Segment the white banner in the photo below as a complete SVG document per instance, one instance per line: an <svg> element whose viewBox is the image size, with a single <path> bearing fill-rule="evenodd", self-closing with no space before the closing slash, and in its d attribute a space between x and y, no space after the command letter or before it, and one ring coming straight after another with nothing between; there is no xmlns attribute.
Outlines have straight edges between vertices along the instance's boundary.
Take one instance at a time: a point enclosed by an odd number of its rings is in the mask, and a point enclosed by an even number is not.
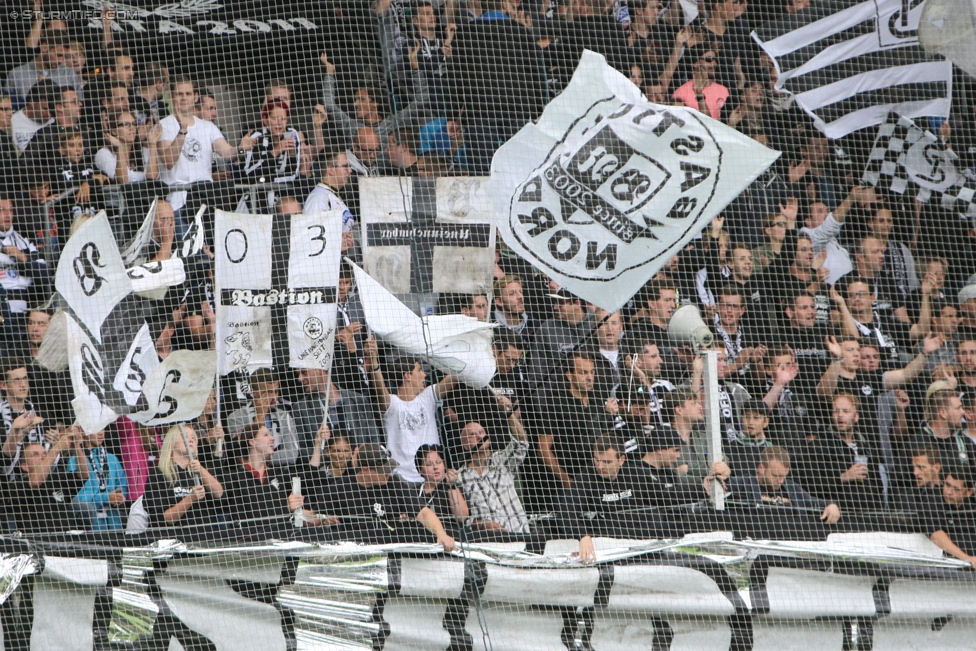
<svg viewBox="0 0 976 651"><path fill-rule="evenodd" d="M139 415L138 422L150 426L187 421L197 418L202 413L214 385L216 369L216 352L180 350L173 352L157 366L154 372L146 378L143 390L149 406L147 412Z"/></svg>
<svg viewBox="0 0 976 651"><path fill-rule="evenodd" d="M492 164L491 186L496 205L497 225L506 244L574 294L607 310L617 310L780 155L717 121L688 108L651 105L630 81L607 65L603 57L586 50L568 87L547 106L538 124L528 124L496 152Z"/></svg>
<svg viewBox="0 0 976 651"><path fill-rule="evenodd" d="M486 293L491 290L494 265L495 235L491 217L493 208L487 193L488 179L481 177L456 177L432 179L388 177L364 178L360 179L360 193L363 255L365 270L391 293L431 292Z"/></svg>
<svg viewBox="0 0 976 651"><path fill-rule="evenodd" d="M97 432L116 420L119 416L104 403L105 397L105 373L102 358L96 343L90 338L70 314L65 312L69 367L75 398L71 401L78 423L86 433L91 434Z"/></svg>
<svg viewBox="0 0 976 651"><path fill-rule="evenodd" d="M292 367L330 369L335 328L335 315L341 244L341 212L336 211L314 215L273 216L233 213L217 210L215 222L215 278L217 305L218 370L222 376L239 369L251 370L274 365L273 339L276 329L288 343L288 362Z"/></svg>

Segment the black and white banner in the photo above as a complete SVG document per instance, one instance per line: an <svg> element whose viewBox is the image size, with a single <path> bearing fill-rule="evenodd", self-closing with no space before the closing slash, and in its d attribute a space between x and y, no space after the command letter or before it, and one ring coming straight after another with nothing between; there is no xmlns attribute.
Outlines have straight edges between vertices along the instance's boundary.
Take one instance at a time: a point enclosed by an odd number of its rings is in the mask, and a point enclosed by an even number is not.
<svg viewBox="0 0 976 651"><path fill-rule="evenodd" d="M548 105L537 124L528 124L494 154L491 171L492 195L496 203L497 225L507 245L574 294L611 312L623 306L646 282L780 155L721 123L688 108L651 105L629 80L607 65L603 57L586 50L568 87Z"/></svg>
<svg viewBox="0 0 976 651"><path fill-rule="evenodd" d="M934 195L944 208L971 217L976 216L976 183L959 171L956 164L959 157L931 132L920 127L911 119L891 113L885 122L880 126L861 181L874 186L882 185L893 193L904 194L908 191L913 191L917 200L927 203Z"/></svg>
<svg viewBox="0 0 976 651"><path fill-rule="evenodd" d="M56 286L64 301L69 368L75 397L72 402L78 422L87 433L98 431L123 414L143 424L152 421L157 424L195 418L205 406L206 395L199 396L199 386L213 387L214 356L205 352L191 362L180 355L160 362L144 316L143 300L132 293L132 285L105 214L101 214L85 224L70 238L62 252L56 276ZM158 407L162 403L167 414L161 414Z"/></svg>
<svg viewBox="0 0 976 651"><path fill-rule="evenodd" d="M491 202L487 194L488 179L475 177L441 178L435 179L380 177L360 179L360 193L363 255L365 270L386 289L395 294L418 292L486 293L491 289L495 242Z"/></svg>
<svg viewBox="0 0 976 651"><path fill-rule="evenodd" d="M927 54L919 43L917 31L926 0L911 2L896 0L824 0L764 25L753 32L752 36L774 61L778 72L776 88L793 95L798 105L811 116L819 129L830 138L839 138L859 129L882 123L891 110L908 117L931 116L949 117L953 65L942 57Z"/></svg>
<svg viewBox="0 0 976 651"><path fill-rule="evenodd" d="M335 327L337 292L341 247L342 213L337 211L312 215L271 216L234 213L218 210L215 219L215 267L218 367L221 376L236 371L283 365L299 368L331 369Z"/></svg>

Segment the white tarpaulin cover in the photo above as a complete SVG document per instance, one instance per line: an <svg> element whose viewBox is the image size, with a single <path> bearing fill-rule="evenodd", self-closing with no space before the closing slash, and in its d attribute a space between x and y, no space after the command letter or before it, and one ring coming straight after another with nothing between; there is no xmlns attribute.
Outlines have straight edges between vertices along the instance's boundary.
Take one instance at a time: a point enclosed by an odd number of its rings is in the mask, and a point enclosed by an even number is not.
<svg viewBox="0 0 976 651"><path fill-rule="evenodd" d="M439 315L419 317L359 267L351 263L354 269L358 290L367 323L372 332L409 354L422 356L441 371L454 375L470 386L480 388L486 387L496 372L495 360L491 349L492 325L464 315Z"/></svg>
<svg viewBox="0 0 976 651"><path fill-rule="evenodd" d="M625 76L608 66L602 56L586 50L567 88L547 106L537 124L528 124L496 152L491 166L491 192L496 202L496 223L506 244L574 294L605 309L618 309L780 155L717 121L688 108L651 105Z"/></svg>

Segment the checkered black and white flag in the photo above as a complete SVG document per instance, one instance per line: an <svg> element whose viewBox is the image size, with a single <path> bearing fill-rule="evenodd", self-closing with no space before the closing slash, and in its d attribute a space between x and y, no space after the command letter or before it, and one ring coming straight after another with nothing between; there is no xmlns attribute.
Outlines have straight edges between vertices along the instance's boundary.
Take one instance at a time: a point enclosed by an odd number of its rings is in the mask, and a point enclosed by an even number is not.
<svg viewBox="0 0 976 651"><path fill-rule="evenodd" d="M878 133L861 181L874 186L885 185L892 193L903 194L912 190L919 201L928 202L934 192L939 196L956 189L963 179L956 167L957 156L931 132L920 127L910 118L890 113L884 123L879 126Z"/></svg>
<svg viewBox="0 0 976 651"><path fill-rule="evenodd" d="M335 211L311 215L251 215L217 210L215 222L215 278L217 302L218 369L222 376L234 371L276 366L331 369L336 317L336 307L342 231L342 211Z"/></svg>
<svg viewBox="0 0 976 651"><path fill-rule="evenodd" d="M484 293L490 290L494 263L495 232L492 222L492 204L486 192L487 179L470 177L429 179L382 177L360 179L363 255L366 272L393 294L441 292Z"/></svg>

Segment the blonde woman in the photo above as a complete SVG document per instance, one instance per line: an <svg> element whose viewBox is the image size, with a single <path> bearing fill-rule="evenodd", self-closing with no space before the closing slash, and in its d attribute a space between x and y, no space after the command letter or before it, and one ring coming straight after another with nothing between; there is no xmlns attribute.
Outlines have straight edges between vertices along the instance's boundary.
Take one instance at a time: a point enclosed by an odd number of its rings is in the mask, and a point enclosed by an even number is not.
<svg viewBox="0 0 976 651"><path fill-rule="evenodd" d="M197 435L189 425L178 424L173 426L166 432L159 456L159 462L149 480L145 495L145 508L149 515L149 527L180 526L196 526L216 523L220 514L220 501L224 494L223 486L197 459Z"/></svg>

